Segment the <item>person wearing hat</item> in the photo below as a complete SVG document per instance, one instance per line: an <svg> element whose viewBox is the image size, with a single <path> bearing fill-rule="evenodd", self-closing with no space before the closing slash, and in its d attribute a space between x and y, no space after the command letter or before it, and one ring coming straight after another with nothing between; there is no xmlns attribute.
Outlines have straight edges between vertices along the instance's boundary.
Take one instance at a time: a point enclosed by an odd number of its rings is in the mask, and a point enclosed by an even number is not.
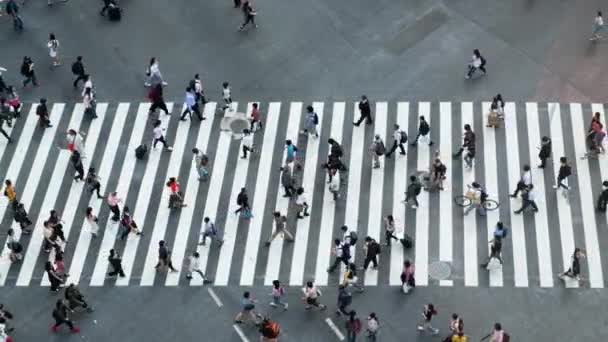
<svg viewBox="0 0 608 342"><path fill-rule="evenodd" d="M52 127L49 117L49 114L48 109L46 104L47 102L46 98L41 98L38 105L37 104L36 113L39 117L39 122L40 126L44 128L48 128Z"/></svg>
<svg viewBox="0 0 608 342"><path fill-rule="evenodd" d="M603 181L602 186L602 191L598 199L597 204L597 210L603 212L605 212L607 207L608 201L608 181Z"/></svg>

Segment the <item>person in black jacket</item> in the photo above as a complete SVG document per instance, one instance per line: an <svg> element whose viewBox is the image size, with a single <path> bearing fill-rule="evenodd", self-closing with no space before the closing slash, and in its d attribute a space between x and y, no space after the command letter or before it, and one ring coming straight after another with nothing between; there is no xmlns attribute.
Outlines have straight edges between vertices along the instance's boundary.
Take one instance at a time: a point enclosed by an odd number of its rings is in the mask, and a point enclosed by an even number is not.
<svg viewBox="0 0 608 342"><path fill-rule="evenodd" d="M108 260L113 269L113 271L108 273L108 276L116 276L117 274L121 277L125 277L121 262L121 259L114 249L111 249L109 253Z"/></svg>
<svg viewBox="0 0 608 342"><path fill-rule="evenodd" d="M76 333L81 332L79 328L74 326L73 322L68 318L68 312L69 308L64 304L63 300L59 299L56 303L55 308L52 313L52 316L55 320L55 324L51 328L52 332L57 332L60 326L64 324L68 325L72 333Z"/></svg>
<svg viewBox="0 0 608 342"><path fill-rule="evenodd" d="M242 31L248 23L249 23L253 24L256 29L258 26L255 22L255 17L257 13L255 11L252 6L251 2L247 0L242 5L242 9L245 19L244 23L239 27L239 31Z"/></svg>
<svg viewBox="0 0 608 342"><path fill-rule="evenodd" d="M31 234L32 230L32 229L28 227L31 226L32 222L28 216L27 212L24 207L24 203L18 203L14 214L14 219L18 224L19 222L23 234Z"/></svg>
<svg viewBox="0 0 608 342"><path fill-rule="evenodd" d="M603 181L602 186L602 191L598 199L597 204L597 210L602 212L606 212L606 210L608 202L608 181Z"/></svg>
<svg viewBox="0 0 608 342"><path fill-rule="evenodd" d="M476 139L475 134L472 130L471 126L468 124L464 124L464 131L463 144L459 150L452 156L455 158L459 158L462 154L462 153L466 148L467 152L464 159L467 167L472 167L473 160L475 156L475 152L476 148L475 143Z"/></svg>
<svg viewBox="0 0 608 342"><path fill-rule="evenodd" d="M77 60L72 64L72 73L77 76L75 80L73 82L73 87L77 89L78 83L80 81L86 82L86 74L84 66L82 62L82 56L77 56ZM101 10L103 11L108 7L103 7L105 8Z"/></svg>
<svg viewBox="0 0 608 342"><path fill-rule="evenodd" d="M74 310L78 307L82 307L88 312L92 312L93 308L87 303L84 297L75 284L71 283L65 290L65 298L68 302L68 306L70 310Z"/></svg>
<svg viewBox="0 0 608 342"><path fill-rule="evenodd" d="M546 160L551 156L552 150L552 143L550 138L544 135L541 139L541 146L540 151L538 156L541 162L538 168L544 168L546 165Z"/></svg>
<svg viewBox="0 0 608 342"><path fill-rule="evenodd" d="M177 270L173 267L170 256L170 251L166 245L164 240L160 240L159 242L159 246L158 253L159 254L158 259L157 265L154 267L158 270L162 267L167 267L173 272L177 272Z"/></svg>
<svg viewBox="0 0 608 342"><path fill-rule="evenodd" d="M365 259L363 265L363 270L367 269L370 263L373 263L373 269L378 269L378 264L377 255L380 254L380 245L372 238L368 236L365 239L364 252L365 250Z"/></svg>
<svg viewBox="0 0 608 342"><path fill-rule="evenodd" d="M418 133L415 139L411 144L412 146L416 147L420 136L424 137L429 140L428 144L429 146L433 145L433 141L431 139L428 135L430 132L430 126L427 121L426 121L424 116L420 116L419 120L419 124Z"/></svg>
<svg viewBox="0 0 608 342"><path fill-rule="evenodd" d="M359 126L363 121L364 120L366 120L366 124L370 125L373 121L371 115L371 110L369 102L365 94L361 96L361 100L358 105L358 106L360 113L360 117L357 121L353 123L355 126Z"/></svg>
<svg viewBox="0 0 608 342"><path fill-rule="evenodd" d="M52 126L50 122L48 109L46 104L47 102L46 98L41 98L38 105L37 104L36 113L39 117L39 123L40 127L47 128L53 127Z"/></svg>
<svg viewBox="0 0 608 342"><path fill-rule="evenodd" d="M569 164L567 162L567 158L565 157L560 157L560 167L558 172L557 181L555 185L552 187L555 189L559 189L560 187L566 190L569 190L569 186L567 184L567 179L571 174L571 168ZM564 184L564 180L566 180L566 184Z"/></svg>
<svg viewBox="0 0 608 342"><path fill-rule="evenodd" d="M76 181L80 180L84 180L85 173L84 172L84 168L82 162L82 160L80 154L77 150L74 150L70 159L77 173L74 178Z"/></svg>
<svg viewBox="0 0 608 342"><path fill-rule="evenodd" d="M25 87L30 81L34 86L38 86L38 84L35 73L34 68L34 64L31 58L27 56L25 56L21 67L21 73L25 78L23 81L23 87Z"/></svg>

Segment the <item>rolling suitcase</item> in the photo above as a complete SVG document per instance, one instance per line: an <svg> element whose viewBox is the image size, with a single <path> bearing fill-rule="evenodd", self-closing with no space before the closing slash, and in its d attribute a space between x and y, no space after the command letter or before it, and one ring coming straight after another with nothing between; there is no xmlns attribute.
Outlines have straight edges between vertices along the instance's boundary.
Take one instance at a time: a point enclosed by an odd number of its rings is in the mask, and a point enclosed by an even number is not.
<svg viewBox="0 0 608 342"><path fill-rule="evenodd" d="M135 154L137 159L141 160L144 159L145 156L147 151L147 146L145 145L139 145L135 150Z"/></svg>
<svg viewBox="0 0 608 342"><path fill-rule="evenodd" d="M400 239L401 244L402 244L405 249L409 249L413 247L413 241L411 237L406 234L404 234L404 238Z"/></svg>

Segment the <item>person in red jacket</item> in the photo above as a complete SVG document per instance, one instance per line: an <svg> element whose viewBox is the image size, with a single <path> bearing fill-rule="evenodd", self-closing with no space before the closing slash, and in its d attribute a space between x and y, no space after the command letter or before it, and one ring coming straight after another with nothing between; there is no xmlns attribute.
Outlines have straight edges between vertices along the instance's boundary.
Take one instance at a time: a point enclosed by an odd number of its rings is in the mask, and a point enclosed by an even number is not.
<svg viewBox="0 0 608 342"><path fill-rule="evenodd" d="M166 104L164 101L163 95L162 84L160 83L152 87L149 92L148 97L152 103L152 104L149 110L149 114L153 113L159 108L165 112L165 114L170 115Z"/></svg>

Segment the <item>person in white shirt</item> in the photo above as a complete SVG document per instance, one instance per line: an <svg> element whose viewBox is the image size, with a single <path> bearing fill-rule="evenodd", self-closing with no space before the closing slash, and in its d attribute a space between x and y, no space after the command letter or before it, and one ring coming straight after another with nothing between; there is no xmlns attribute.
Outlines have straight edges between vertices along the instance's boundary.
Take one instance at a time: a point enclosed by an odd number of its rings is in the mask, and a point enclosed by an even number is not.
<svg viewBox="0 0 608 342"><path fill-rule="evenodd" d="M593 41L601 38L603 37L598 34L604 29L604 24L603 20L602 13L601 11L598 11L596 16L594 20L594 27L592 33L592 34L589 40Z"/></svg>
<svg viewBox="0 0 608 342"><path fill-rule="evenodd" d="M407 134L403 131L401 130L399 125L395 124L394 127L393 137L394 143L391 149L386 153L386 157L390 158L391 154L396 151L399 146L401 156L402 155L406 155L406 152L404 148L404 145L407 141Z"/></svg>
<svg viewBox="0 0 608 342"><path fill-rule="evenodd" d="M529 185L529 186L522 190L522 207L519 209L514 211L515 214L520 214L530 206L532 207L535 214L539 210L536 203L535 202L535 195L533 189L534 188L532 184Z"/></svg>
<svg viewBox="0 0 608 342"><path fill-rule="evenodd" d="M331 169L328 171L332 174L330 176L329 191L332 193L334 201L338 201L340 197L339 190L340 192L340 178L337 174L337 169Z"/></svg>
<svg viewBox="0 0 608 342"><path fill-rule="evenodd" d="M198 244L204 246L206 245L206 237L210 237L212 243L214 240L218 242L220 246L223 244L224 240L222 239L220 231L218 230L213 221L211 221L209 217L205 217L204 220L204 230L202 234L201 235L201 242Z"/></svg>
<svg viewBox="0 0 608 342"><path fill-rule="evenodd" d="M58 51L59 43L54 34L55 33L50 33L49 38L49 42L48 40L47 46L49 49L49 54L52 60L52 66L59 66L60 62L58 56Z"/></svg>
<svg viewBox="0 0 608 342"><path fill-rule="evenodd" d="M510 195L510 197L514 198L518 195L520 191L524 190L532 185L532 177L530 167L529 165L524 165L523 167L521 179L518 181L517 186L513 194Z"/></svg>
<svg viewBox="0 0 608 342"><path fill-rule="evenodd" d="M154 86L157 84L162 84L162 86L166 86L168 83L164 81L164 80L160 71L158 61L155 57L152 57L149 64L148 68L146 72L147 80L144 84L147 87Z"/></svg>
<svg viewBox="0 0 608 342"><path fill-rule="evenodd" d="M156 144L160 141L163 145L167 151L171 151L174 149L172 147L168 145L165 139L163 132L165 129L160 125L162 124L161 120L156 120L154 124L153 131L153 138L154 136L153 144L153 148L156 148Z"/></svg>
<svg viewBox="0 0 608 342"><path fill-rule="evenodd" d="M85 87L85 89L83 93L83 104L85 109L85 113L89 115L93 118L97 118L98 117L96 113L96 104L94 96L92 90L93 89L89 87Z"/></svg>
<svg viewBox="0 0 608 342"><path fill-rule="evenodd" d="M199 274L203 280L204 284L213 282L212 281L206 277L206 276L201 269L200 260L200 255L198 252L194 252L191 256L188 257L188 267L186 275L187 280L191 280L192 278L192 274L195 273Z"/></svg>
<svg viewBox="0 0 608 342"><path fill-rule="evenodd" d="M485 66L486 62L485 58L481 55L479 50L475 48L474 53L474 54L471 61L468 66L468 71L466 76L465 77L466 79L470 79L475 71L478 69L482 71L485 76L486 72Z"/></svg>
<svg viewBox="0 0 608 342"><path fill-rule="evenodd" d="M199 181L206 181L209 177L209 171L207 167L209 162L208 156L197 148L193 148L192 151L194 154L195 166L198 172L199 177Z"/></svg>
<svg viewBox="0 0 608 342"><path fill-rule="evenodd" d="M93 94L93 86L92 79L90 75L85 75L85 81L82 93L82 96L84 96L86 92L87 88L91 90L91 94Z"/></svg>
<svg viewBox="0 0 608 342"><path fill-rule="evenodd" d="M243 129L243 134L241 138L242 142L242 150L243 154L241 158L246 160L248 153L248 152L255 153L254 146L254 141L253 136L250 131L249 129Z"/></svg>
<svg viewBox="0 0 608 342"><path fill-rule="evenodd" d="M230 109L228 110L232 111L231 105L232 101L231 94L231 89L229 83L230 82L224 82L222 86L222 96L225 103L223 107L223 110Z"/></svg>
<svg viewBox="0 0 608 342"><path fill-rule="evenodd" d="M303 187L299 187L296 191L296 205L298 209L297 216L298 219L302 219L306 216L310 216L309 215L308 211L309 205L307 202L307 200Z"/></svg>

